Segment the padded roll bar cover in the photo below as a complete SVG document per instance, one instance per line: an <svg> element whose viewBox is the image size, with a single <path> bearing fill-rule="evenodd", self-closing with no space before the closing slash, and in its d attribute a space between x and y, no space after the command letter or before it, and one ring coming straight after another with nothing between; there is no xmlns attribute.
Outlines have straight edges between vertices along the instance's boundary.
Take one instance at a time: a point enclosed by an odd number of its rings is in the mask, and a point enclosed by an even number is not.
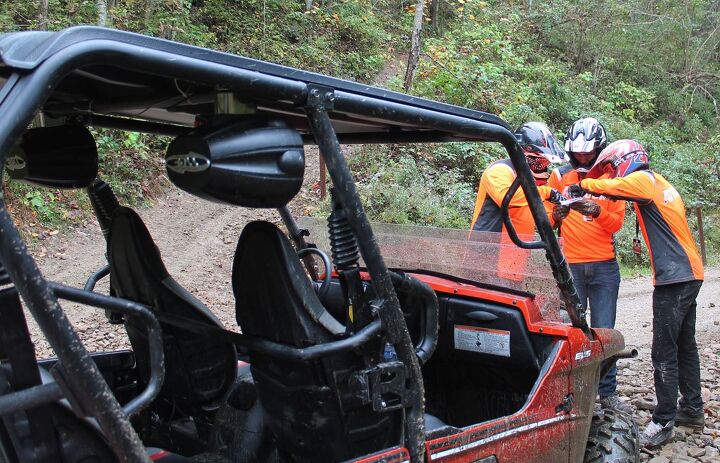
<svg viewBox="0 0 720 463"><path fill-rule="evenodd" d="M6 162L6 168L10 177L19 180L45 187L56 188L80 188L87 187L96 178L98 171L98 156L97 147L93 136L86 127L78 125L60 125L62 126L42 127L26 130L19 144L14 147Z"/></svg>
<svg viewBox="0 0 720 463"><path fill-rule="evenodd" d="M212 201L247 207L276 208L285 206L299 191L303 180L305 164L302 138L298 132L288 127L281 121L268 121L263 117L241 118L236 122L219 126L204 126L175 139L167 149L166 166L170 181L187 192Z"/></svg>

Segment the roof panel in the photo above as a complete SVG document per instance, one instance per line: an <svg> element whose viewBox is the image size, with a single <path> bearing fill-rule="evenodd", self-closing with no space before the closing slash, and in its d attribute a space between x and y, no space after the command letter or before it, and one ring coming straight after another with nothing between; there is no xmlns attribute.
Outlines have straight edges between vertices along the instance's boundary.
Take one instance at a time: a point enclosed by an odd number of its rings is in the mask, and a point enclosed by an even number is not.
<svg viewBox="0 0 720 463"><path fill-rule="evenodd" d="M5 65L18 70L31 71L41 66L43 62L69 48L82 43L97 41L100 48L102 41L110 40L117 44L123 44L242 69L303 83L328 87L348 94L401 105L489 123L510 130L508 124L495 115L412 96L380 88L257 60L127 32L104 28L81 26L58 32L23 32L0 34L0 58ZM207 83L198 85L134 70L125 70L104 65L73 72L58 88L46 109L60 110L62 103L69 112L104 114L133 114L132 107L118 105L114 111L112 105L121 100L138 100L140 114L134 115L170 123L187 122L193 117L179 115L163 116L171 114L175 108L168 102L179 95L188 96L191 103L193 96L212 89ZM362 117L336 114L337 128L342 133L399 131L403 124L389 124L386 117ZM268 102L264 100L261 106L274 113L288 113L287 102ZM295 117L303 115L301 108L292 108L288 111ZM194 108L185 101L182 110L192 114ZM415 126L420 131L428 127ZM195 106L198 111L203 106Z"/></svg>

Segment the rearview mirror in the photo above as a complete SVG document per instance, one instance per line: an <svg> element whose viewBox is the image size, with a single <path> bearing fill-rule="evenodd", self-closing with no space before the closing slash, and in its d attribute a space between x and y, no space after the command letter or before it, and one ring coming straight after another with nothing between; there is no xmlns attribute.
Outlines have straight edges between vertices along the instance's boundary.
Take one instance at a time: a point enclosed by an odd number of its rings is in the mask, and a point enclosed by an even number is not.
<svg viewBox="0 0 720 463"><path fill-rule="evenodd" d="M42 127L26 130L19 143L12 148L5 164L10 178L46 187L57 188L82 188L87 186L96 178L98 170L98 154L94 137L86 127L78 125L60 125L62 126Z"/></svg>

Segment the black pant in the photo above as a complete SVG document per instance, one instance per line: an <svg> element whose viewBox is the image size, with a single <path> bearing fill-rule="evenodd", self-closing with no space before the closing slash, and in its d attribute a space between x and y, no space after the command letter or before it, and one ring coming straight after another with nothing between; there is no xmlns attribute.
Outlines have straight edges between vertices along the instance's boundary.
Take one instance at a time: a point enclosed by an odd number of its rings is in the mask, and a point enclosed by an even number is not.
<svg viewBox="0 0 720 463"><path fill-rule="evenodd" d="M657 406L653 414L653 421L663 424L675 418L678 387L682 396L682 404L695 414L703 411L701 393L699 357L695 337L696 301L702 282L697 280L683 283L656 286L653 295L653 327L652 362L654 369L654 379L657 401Z"/></svg>

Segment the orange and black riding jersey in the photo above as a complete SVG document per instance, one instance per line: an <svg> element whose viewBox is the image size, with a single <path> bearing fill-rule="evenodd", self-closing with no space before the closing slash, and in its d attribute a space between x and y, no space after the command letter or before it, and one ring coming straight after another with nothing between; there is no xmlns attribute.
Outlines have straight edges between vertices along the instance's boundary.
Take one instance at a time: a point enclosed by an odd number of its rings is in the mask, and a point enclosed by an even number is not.
<svg viewBox="0 0 720 463"><path fill-rule="evenodd" d="M703 265L686 219L684 204L678 192L664 177L654 172L644 170L631 173L626 177L610 179L585 179L580 183L581 187L592 193L603 194L635 201L635 208L643 235L647 244L653 269L655 285L664 285L704 279Z"/></svg>
<svg viewBox="0 0 720 463"><path fill-rule="evenodd" d="M600 206L600 214L596 217L586 216L572 209L561 225L561 235L563 239L563 251L569 263L582 263L606 261L616 258L615 245L613 235L623 226L625 211L625 200L612 200L603 196L595 197L588 195L587 199L591 199ZM564 166L554 170L549 179L549 185L567 196L567 187L580 182L579 174L569 166ZM549 214L551 222L555 225L552 214Z"/></svg>
<svg viewBox="0 0 720 463"><path fill-rule="evenodd" d="M502 218L501 206L503 199L516 177L516 172L509 158L495 162L486 168L481 178L473 214L471 230L475 231L498 232L506 233ZM535 228L535 223L526 199L522 189L518 189L509 203L508 212L510 218L516 231L519 235L533 235ZM550 186L539 186L538 190L542 199L547 199L551 191Z"/></svg>

